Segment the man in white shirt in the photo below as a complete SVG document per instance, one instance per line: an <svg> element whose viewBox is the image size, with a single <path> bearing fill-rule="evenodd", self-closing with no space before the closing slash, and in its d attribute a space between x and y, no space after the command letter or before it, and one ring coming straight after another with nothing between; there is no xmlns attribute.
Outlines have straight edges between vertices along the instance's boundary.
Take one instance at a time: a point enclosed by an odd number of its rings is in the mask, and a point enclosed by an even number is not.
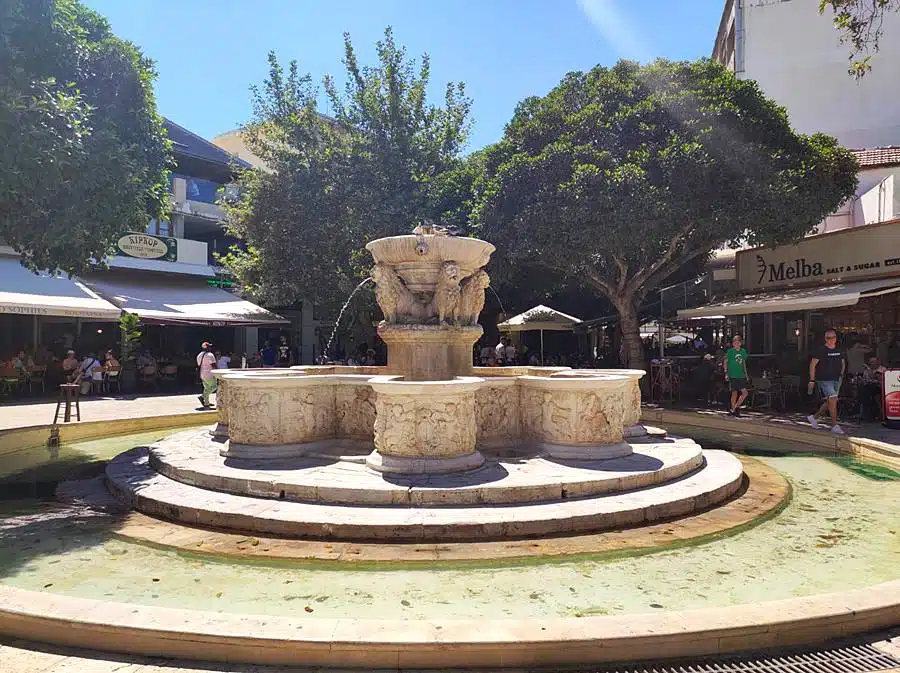
<svg viewBox="0 0 900 673"><path fill-rule="evenodd" d="M507 341L506 337L502 337L500 341L495 348L495 358L498 366L502 366L504 363L506 352L506 347Z"/></svg>
<svg viewBox="0 0 900 673"><path fill-rule="evenodd" d="M210 395L216 392L217 384L216 380L212 372L216 367L216 359L209 342L203 342L201 352L198 354L196 359L203 388L202 393L198 398L203 408L206 409L210 407Z"/></svg>

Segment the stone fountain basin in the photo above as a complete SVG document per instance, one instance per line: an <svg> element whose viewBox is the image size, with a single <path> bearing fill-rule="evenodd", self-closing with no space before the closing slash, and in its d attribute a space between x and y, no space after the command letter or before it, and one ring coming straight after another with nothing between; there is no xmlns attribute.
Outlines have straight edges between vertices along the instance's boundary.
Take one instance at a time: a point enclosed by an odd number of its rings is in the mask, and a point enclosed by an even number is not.
<svg viewBox="0 0 900 673"><path fill-rule="evenodd" d="M629 383L624 392L626 396L625 415L626 437L637 437L646 435L646 429L640 425L641 411L641 396L640 381L646 374L646 370L634 369L575 369L553 372L550 376L556 378L574 378L610 375L628 377Z"/></svg>
<svg viewBox="0 0 900 673"><path fill-rule="evenodd" d="M433 294L441 266L444 261L453 261L459 266L461 279L470 276L477 269L486 265L495 249L494 245L482 240L470 238L427 234L422 236L406 235L377 239L367 244L366 249L370 251L376 263L382 263L394 268L410 290L418 294Z"/></svg>
<svg viewBox="0 0 900 673"><path fill-rule="evenodd" d="M316 368L223 374L220 379L219 420L216 435L230 440L222 443L222 455L239 458L279 458L305 455L338 442L378 449L366 463L374 470L407 473L456 471L476 468L483 463L478 447L530 446L557 460L597 460L624 456L632 453L631 445L623 441L626 420L639 413L639 398L632 395L631 387L637 377L532 368L491 368L493 376L461 377L445 381L412 381L389 375L374 376L351 367Z"/></svg>

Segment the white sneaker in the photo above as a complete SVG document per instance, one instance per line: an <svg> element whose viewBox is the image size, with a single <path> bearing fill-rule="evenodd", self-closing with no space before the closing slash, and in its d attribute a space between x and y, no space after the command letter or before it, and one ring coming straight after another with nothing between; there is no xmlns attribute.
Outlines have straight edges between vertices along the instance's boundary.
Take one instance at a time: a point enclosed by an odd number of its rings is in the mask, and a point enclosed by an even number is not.
<svg viewBox="0 0 900 673"><path fill-rule="evenodd" d="M809 415L808 414L807 419L813 429L817 429L819 426L817 421L814 415Z"/></svg>
<svg viewBox="0 0 900 673"><path fill-rule="evenodd" d="M832 433L840 435L844 435L845 434L841 427L837 424L836 424L831 429Z"/></svg>

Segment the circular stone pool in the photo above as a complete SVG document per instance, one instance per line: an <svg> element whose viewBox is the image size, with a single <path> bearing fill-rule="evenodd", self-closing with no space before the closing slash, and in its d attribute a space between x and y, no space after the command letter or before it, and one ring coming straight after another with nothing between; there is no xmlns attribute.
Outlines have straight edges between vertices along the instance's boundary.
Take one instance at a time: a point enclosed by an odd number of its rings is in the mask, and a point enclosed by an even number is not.
<svg viewBox="0 0 900 673"><path fill-rule="evenodd" d="M393 619L535 619L645 613L726 606L850 590L900 578L900 473L821 455L814 456L781 442L778 449L800 453L755 456L790 480L794 497L779 514L742 532L695 544L638 554L607 553L583 557L467 564L437 563L364 565L345 563L274 560L250 562L141 544L117 536L114 516L38 501L0 503L0 583L22 589L113 602L213 612L316 618ZM149 439L145 435L101 441L104 451L124 450ZM772 451L766 440L728 439L728 448ZM91 455L91 441L67 450ZM704 447L719 448L714 440L704 437Z"/></svg>

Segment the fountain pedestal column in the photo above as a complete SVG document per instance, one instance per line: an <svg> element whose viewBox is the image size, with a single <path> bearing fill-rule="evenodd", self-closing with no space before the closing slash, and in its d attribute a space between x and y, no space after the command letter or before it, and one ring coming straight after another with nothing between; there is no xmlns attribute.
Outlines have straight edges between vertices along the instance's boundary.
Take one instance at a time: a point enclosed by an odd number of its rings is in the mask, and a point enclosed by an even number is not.
<svg viewBox="0 0 900 673"><path fill-rule="evenodd" d="M422 474L456 472L478 468L484 463L484 457L475 449L476 437L475 393L484 381L475 377L459 377L450 381L417 382L403 381L387 376L371 378L370 383L376 394L374 435L375 451L367 458L367 465L376 471L406 474Z"/></svg>
<svg viewBox="0 0 900 673"><path fill-rule="evenodd" d="M446 381L458 376L471 376L473 368L473 346L483 333L481 326L398 325L383 323L378 327L378 335L386 343L388 350L387 373L401 376L408 381Z"/></svg>

